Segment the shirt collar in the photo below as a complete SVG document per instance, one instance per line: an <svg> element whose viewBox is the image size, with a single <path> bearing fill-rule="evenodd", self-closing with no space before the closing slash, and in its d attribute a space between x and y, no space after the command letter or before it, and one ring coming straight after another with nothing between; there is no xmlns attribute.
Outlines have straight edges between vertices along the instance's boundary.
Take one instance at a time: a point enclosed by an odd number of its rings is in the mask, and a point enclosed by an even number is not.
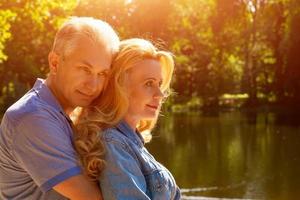
<svg viewBox="0 0 300 200"><path fill-rule="evenodd" d="M144 146L144 140L140 133L136 130L135 131L129 126L127 122L124 121L126 120L121 120L121 121L116 127L119 131L135 143L141 147Z"/></svg>
<svg viewBox="0 0 300 200"><path fill-rule="evenodd" d="M59 111L61 114L65 116L67 120L71 123L72 122L70 118L64 111L62 108L62 107L56 98L51 91L49 87L45 84L45 80L43 79L38 78L35 83L33 87L33 89L35 92L40 98L40 99L44 101L52 107Z"/></svg>

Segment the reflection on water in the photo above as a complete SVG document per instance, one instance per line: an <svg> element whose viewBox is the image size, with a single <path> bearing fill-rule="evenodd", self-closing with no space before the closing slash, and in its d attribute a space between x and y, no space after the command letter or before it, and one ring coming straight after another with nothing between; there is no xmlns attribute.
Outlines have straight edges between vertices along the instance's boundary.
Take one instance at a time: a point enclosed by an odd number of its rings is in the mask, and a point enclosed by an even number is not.
<svg viewBox="0 0 300 200"><path fill-rule="evenodd" d="M182 191L185 199L257 199L290 200L297 199L300 195L300 130L299 128L300 120L293 115L289 120L289 115L280 115L270 112L263 112L259 113L251 112L244 113L238 112L228 112L226 113L215 113L211 115L196 114L182 115L173 115L161 117L159 125L154 132L152 141L147 147L159 161L169 168L175 177L179 186L184 189Z"/></svg>

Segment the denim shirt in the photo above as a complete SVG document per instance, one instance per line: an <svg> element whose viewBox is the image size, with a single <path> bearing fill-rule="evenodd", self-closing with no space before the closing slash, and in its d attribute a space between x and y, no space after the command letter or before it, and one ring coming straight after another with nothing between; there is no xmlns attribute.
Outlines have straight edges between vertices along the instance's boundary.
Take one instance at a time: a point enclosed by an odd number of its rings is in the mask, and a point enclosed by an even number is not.
<svg viewBox="0 0 300 200"><path fill-rule="evenodd" d="M152 155L147 150L144 146L144 141L140 134L133 131L126 122L122 121L116 127L108 129L103 133L103 141L106 148L106 158L105 156L106 166L99 180L104 199L105 200L117 199L124 200L147 200L151 199L158 200L175 200L180 199L180 191L172 175L163 165L156 161Z"/></svg>

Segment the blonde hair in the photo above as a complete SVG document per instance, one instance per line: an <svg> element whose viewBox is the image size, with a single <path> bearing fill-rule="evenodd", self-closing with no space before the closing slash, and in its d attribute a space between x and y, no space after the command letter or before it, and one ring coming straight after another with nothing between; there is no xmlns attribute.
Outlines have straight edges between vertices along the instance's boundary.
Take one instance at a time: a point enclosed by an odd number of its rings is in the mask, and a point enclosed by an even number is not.
<svg viewBox="0 0 300 200"><path fill-rule="evenodd" d="M79 155L86 174L91 178L95 179L99 177L105 164L104 159L105 150L101 140L101 134L103 130L117 124L125 115L128 109L128 96L125 84L125 81L128 70L134 66L138 67L138 63L146 59L153 59L159 61L162 67L163 79L161 88L163 92L168 92L174 68L174 62L171 53L158 50L150 41L135 38L126 40L120 42L120 50L113 62L109 82L102 93L92 105L87 108L83 108L80 112L76 122L75 121L76 131L74 145ZM141 120L138 124L137 128L140 132L149 131L154 127L157 119L151 120Z"/></svg>
<svg viewBox="0 0 300 200"><path fill-rule="evenodd" d="M116 33L111 26L107 23L101 20L90 17L74 17L69 18L61 27L56 34L54 41L53 48L52 46L52 51L58 54L65 56L69 55L79 44L79 39L85 36L92 40L96 44L104 48L111 49L112 54L117 53L119 45L120 40Z"/></svg>

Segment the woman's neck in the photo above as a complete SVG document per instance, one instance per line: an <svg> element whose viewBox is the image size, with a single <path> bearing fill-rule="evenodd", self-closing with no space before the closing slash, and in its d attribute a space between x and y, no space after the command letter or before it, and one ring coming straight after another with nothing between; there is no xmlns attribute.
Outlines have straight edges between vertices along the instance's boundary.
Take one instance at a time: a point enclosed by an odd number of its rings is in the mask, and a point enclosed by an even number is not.
<svg viewBox="0 0 300 200"><path fill-rule="evenodd" d="M135 118L128 115L127 114L124 118L125 121L133 131L136 131L136 127L138 123L139 120L135 119Z"/></svg>

